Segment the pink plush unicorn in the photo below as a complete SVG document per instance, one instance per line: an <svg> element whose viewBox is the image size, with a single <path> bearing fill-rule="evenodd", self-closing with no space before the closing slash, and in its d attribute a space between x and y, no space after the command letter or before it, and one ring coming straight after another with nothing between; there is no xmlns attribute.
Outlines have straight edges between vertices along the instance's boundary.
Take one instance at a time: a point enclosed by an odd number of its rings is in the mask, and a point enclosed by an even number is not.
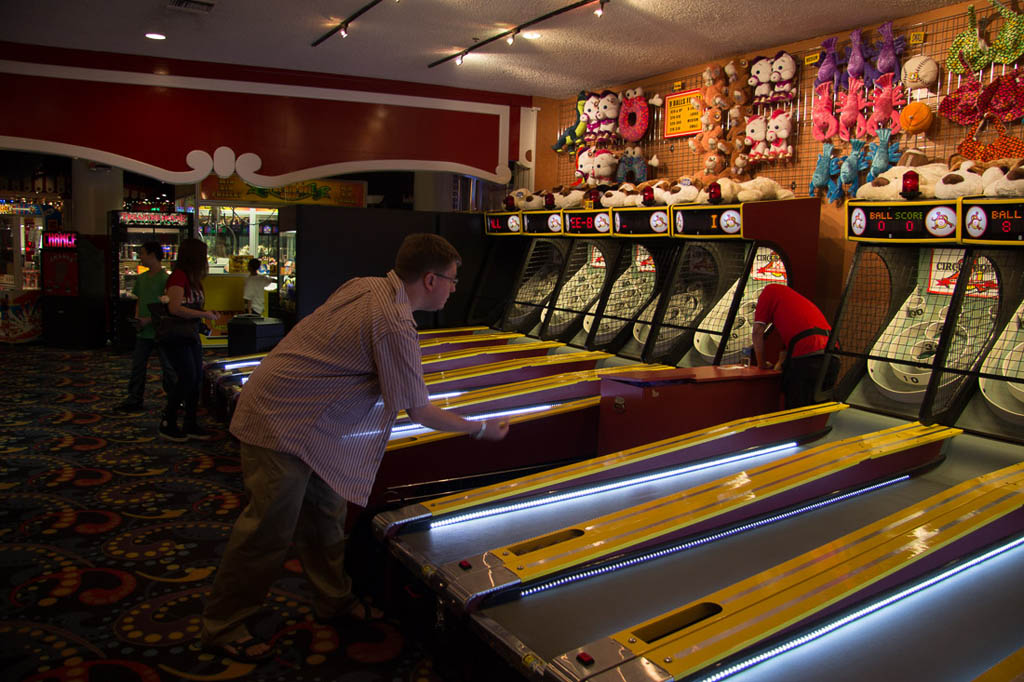
<svg viewBox="0 0 1024 682"><path fill-rule="evenodd" d="M848 92L838 92L837 101L839 112L839 133L842 140L847 141L851 140L851 135L856 138L862 138L866 131L866 120L862 110L871 104L864 96L864 82L858 78L850 77L848 83Z"/></svg>
<svg viewBox="0 0 1024 682"><path fill-rule="evenodd" d="M906 104L902 86L898 81L894 83L894 74L888 72L881 75L876 79L875 88L872 93L873 112L866 122L866 130L869 135L877 135L878 126L888 124L893 134L898 133L901 129L899 112L897 108Z"/></svg>
<svg viewBox="0 0 1024 682"><path fill-rule="evenodd" d="M838 132L839 122L834 114L834 104L831 93L832 81L825 81L815 87L815 97L812 104L812 133L815 139L822 142L830 140Z"/></svg>

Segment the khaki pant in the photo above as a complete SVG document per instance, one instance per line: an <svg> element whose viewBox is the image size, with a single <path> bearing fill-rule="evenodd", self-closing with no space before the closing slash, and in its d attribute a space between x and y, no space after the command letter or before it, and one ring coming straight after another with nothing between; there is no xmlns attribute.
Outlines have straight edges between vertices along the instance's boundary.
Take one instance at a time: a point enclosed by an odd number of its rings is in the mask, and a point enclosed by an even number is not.
<svg viewBox="0 0 1024 682"><path fill-rule="evenodd" d="M204 645L221 644L242 638L248 633L243 622L261 608L266 594L281 571L290 544L294 540L304 572L315 590L314 611L320 617L329 617L354 604L350 577L344 572L345 542L344 527L347 503L302 461L294 456L242 443L241 450L244 484L251 499L235 522L203 613L201 637Z"/></svg>

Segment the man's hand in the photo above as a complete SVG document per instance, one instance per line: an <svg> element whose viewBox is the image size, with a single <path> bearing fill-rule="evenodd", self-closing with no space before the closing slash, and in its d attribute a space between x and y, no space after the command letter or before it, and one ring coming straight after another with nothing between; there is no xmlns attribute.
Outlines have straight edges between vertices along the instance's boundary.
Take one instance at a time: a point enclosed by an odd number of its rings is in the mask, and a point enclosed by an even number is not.
<svg viewBox="0 0 1024 682"><path fill-rule="evenodd" d="M509 430L510 421L507 419L486 420L484 430L480 438L484 440L493 441L500 441L506 436Z"/></svg>

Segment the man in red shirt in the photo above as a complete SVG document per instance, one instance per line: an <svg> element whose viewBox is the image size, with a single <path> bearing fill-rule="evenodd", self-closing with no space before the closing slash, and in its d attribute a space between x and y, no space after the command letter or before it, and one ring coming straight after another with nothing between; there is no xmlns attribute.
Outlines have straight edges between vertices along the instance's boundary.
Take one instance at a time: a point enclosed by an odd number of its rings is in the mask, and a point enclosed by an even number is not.
<svg viewBox="0 0 1024 682"><path fill-rule="evenodd" d="M787 286L769 283L760 294L755 311L752 336L754 350L759 366L763 368L771 368L772 364L766 360L764 350L764 335L769 323L777 330L785 347L782 384L787 409L815 403L815 386L825 357L824 352L831 328L821 311L811 301ZM831 371L821 387L826 389L834 383L835 377Z"/></svg>

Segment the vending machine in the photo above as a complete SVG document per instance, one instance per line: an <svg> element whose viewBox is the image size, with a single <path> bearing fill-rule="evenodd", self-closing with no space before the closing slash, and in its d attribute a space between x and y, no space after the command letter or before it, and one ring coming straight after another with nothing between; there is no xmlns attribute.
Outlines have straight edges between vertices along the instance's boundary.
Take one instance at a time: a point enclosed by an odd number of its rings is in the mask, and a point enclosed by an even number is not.
<svg viewBox="0 0 1024 682"><path fill-rule="evenodd" d="M135 299L131 294L138 275L145 270L140 261L139 249L143 243L150 241L160 242L163 252L164 269L171 271L181 241L195 234L194 214L185 212L121 211L109 211L108 231L110 247L107 270L110 274L108 289L110 317L110 338L115 350L130 350L134 345L134 326L129 322L135 313Z"/></svg>
<svg viewBox="0 0 1024 682"><path fill-rule="evenodd" d="M42 233L41 266L42 314L42 335L45 343L56 346L99 347L105 343L107 315L104 294L104 253L106 240L104 236L85 235L69 230L47 230Z"/></svg>

